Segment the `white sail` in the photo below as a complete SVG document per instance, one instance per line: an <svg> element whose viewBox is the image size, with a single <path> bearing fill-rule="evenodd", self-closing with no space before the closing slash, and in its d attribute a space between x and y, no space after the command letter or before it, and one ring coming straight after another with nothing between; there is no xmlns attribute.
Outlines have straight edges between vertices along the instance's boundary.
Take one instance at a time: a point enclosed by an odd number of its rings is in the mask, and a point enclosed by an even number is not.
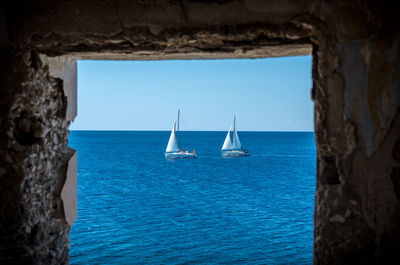
<svg viewBox="0 0 400 265"><path fill-rule="evenodd" d="M166 152L176 152L178 150L178 146L175 131L176 124L175 122L171 132L168 144L166 150Z"/></svg>
<svg viewBox="0 0 400 265"><path fill-rule="evenodd" d="M241 150L242 148L241 143L239 139L239 137L237 133L236 124L236 118L234 115L233 131L233 149L236 150Z"/></svg>
<svg viewBox="0 0 400 265"><path fill-rule="evenodd" d="M233 136L233 149L237 150L241 150L242 148L241 141L240 143L239 137L237 133L236 128L235 128Z"/></svg>
<svg viewBox="0 0 400 265"><path fill-rule="evenodd" d="M227 135L223 146L221 151L223 156L236 156L234 157L241 156L249 156L250 154L247 150L242 148L241 142L240 142L236 127L236 117L234 116L233 124L229 130ZM230 134L231 130L233 130L232 135L232 141Z"/></svg>
<svg viewBox="0 0 400 265"><path fill-rule="evenodd" d="M231 150L232 148L232 143L230 135L231 131L232 126L228 131L228 132L223 145L221 150Z"/></svg>

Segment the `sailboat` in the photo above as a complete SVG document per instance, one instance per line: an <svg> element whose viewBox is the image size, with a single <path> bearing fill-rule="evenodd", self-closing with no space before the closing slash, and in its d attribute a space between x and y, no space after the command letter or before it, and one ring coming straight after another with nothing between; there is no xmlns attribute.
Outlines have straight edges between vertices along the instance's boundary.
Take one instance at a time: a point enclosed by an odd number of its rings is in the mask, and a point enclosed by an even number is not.
<svg viewBox="0 0 400 265"><path fill-rule="evenodd" d="M179 127L180 111L178 108L178 115L177 120L174 124L172 129L167 147L165 153L165 157L168 158L195 158L196 154L195 150L191 150L179 149L178 146L178 137Z"/></svg>
<svg viewBox="0 0 400 265"><path fill-rule="evenodd" d="M233 124L229 129L223 145L221 151L223 156L248 156L251 154L247 151L249 150L244 149L240 142L236 127L236 119L234 115L234 119ZM231 132L233 129L233 140L231 140Z"/></svg>

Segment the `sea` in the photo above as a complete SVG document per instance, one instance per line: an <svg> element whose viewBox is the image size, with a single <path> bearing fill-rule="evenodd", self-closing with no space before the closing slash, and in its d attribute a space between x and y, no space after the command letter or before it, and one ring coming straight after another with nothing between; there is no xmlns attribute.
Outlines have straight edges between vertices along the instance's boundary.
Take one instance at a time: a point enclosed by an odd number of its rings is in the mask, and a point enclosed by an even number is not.
<svg viewBox="0 0 400 265"><path fill-rule="evenodd" d="M316 182L316 153L314 132L239 132L240 140L252 155L247 157L222 157L220 151L227 132L179 132L179 148L196 149L197 158L168 160L163 156L171 132L165 131L71 131L69 145L78 151L78 217L71 229L70 264L297 264L313 264L313 227L314 197Z"/></svg>

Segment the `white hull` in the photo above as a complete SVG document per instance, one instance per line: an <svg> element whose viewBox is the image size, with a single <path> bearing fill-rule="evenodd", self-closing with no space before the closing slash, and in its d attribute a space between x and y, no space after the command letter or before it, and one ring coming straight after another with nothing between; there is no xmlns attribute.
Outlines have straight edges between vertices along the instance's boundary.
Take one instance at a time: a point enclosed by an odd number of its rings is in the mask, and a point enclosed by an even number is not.
<svg viewBox="0 0 400 265"><path fill-rule="evenodd" d="M250 156L250 153L248 151L236 150L229 150L227 151L222 151L222 156Z"/></svg>
<svg viewBox="0 0 400 265"><path fill-rule="evenodd" d="M194 152L195 151L191 152L187 150L180 150L182 151L170 152L166 152L165 155L166 158L194 158L196 157L196 153Z"/></svg>

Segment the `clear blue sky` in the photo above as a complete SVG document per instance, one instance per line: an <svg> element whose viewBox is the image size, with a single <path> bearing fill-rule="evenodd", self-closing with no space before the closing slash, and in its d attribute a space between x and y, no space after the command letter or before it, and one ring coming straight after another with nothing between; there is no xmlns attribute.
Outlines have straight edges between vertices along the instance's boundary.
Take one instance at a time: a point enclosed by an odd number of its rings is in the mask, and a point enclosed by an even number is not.
<svg viewBox="0 0 400 265"><path fill-rule="evenodd" d="M182 60L148 61L78 61L78 115L70 128L74 130L170 130L176 117L177 109L181 109L182 117L181 124L183 130L227 130L232 122L234 114L237 118L238 129L242 131L313 131L313 103L311 99L311 56L298 56L281 58L222 60Z"/></svg>

